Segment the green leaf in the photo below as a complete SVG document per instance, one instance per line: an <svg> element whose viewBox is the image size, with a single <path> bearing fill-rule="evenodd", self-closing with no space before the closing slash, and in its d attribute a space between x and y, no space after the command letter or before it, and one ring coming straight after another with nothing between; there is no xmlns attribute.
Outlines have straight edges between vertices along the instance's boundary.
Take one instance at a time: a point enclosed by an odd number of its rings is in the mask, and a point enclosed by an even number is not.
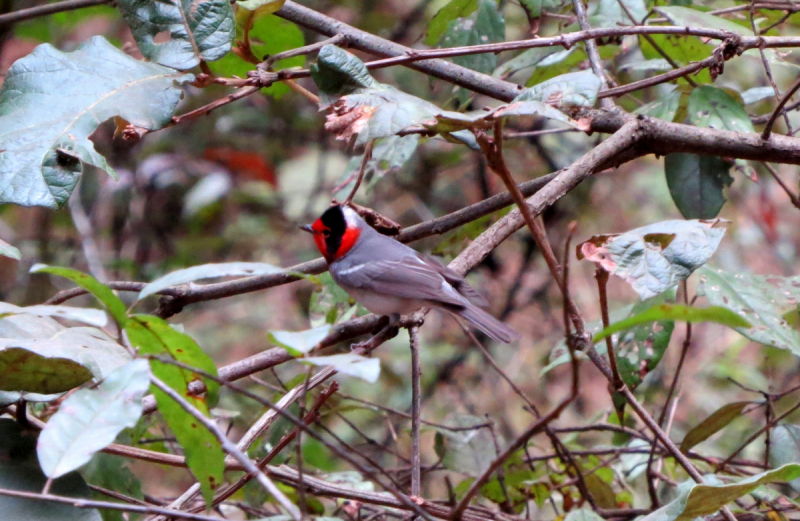
<svg viewBox="0 0 800 521"><path fill-rule="evenodd" d="M570 54L577 50L577 46L567 50L555 46L550 47L537 47L525 50L513 58L498 66L492 74L499 77L506 77L523 70L531 68L547 67L551 65L559 63L566 59Z"/></svg>
<svg viewBox="0 0 800 521"><path fill-rule="evenodd" d="M498 8L497 0L478 0L478 9L469 16L458 18L450 21L438 45L445 48L452 47L471 46L505 41L505 22ZM493 53L481 53L470 55L453 57L452 61L457 64L476 71L490 74L497 65L497 55Z"/></svg>
<svg viewBox="0 0 800 521"><path fill-rule="evenodd" d="M761 485L769 483L790 481L800 477L800 465L794 464L789 464L774 470L758 474L734 483L718 485L703 485L692 483L684 483L677 498L641 519L641 521L688 521L699 517L713 514L727 504L751 492Z"/></svg>
<svg viewBox="0 0 800 521"><path fill-rule="evenodd" d="M695 125L708 128L729 130L739 132L754 132L754 128L748 115L740 102L732 97L722 89L706 85L697 87L689 96L688 105L689 120Z"/></svg>
<svg viewBox="0 0 800 521"><path fill-rule="evenodd" d="M276 6L274 2L261 8L257 11L247 11L255 20L248 34L252 52L257 58L261 58L306 45L303 33L295 24L276 16L260 16ZM229 53L221 59L209 64L210 68L218 75L228 77L247 77L247 73L254 70L254 65L246 61L235 53ZM306 56L296 56L275 62L272 66L274 70L279 70L294 67L301 67L305 64ZM290 91L284 82L276 82L271 86L260 91L277 99ZM242 26L240 22L236 33L242 33L238 36L243 39ZM236 19L241 18L238 14ZM267 7L266 11L261 11Z"/></svg>
<svg viewBox="0 0 800 521"><path fill-rule="evenodd" d="M15 247L0 239L0 256L3 256L18 260L22 259L21 258L21 254L19 250Z"/></svg>
<svg viewBox="0 0 800 521"><path fill-rule="evenodd" d="M448 4L438 11L429 24L425 40L425 44L429 46L433 46L437 44L451 22L459 18L466 18L478 9L478 0L451 0Z"/></svg>
<svg viewBox="0 0 800 521"><path fill-rule="evenodd" d="M155 2L148 0L119 0L117 4L124 20L128 24L142 54L151 61L180 70L187 70L199 64L201 60L212 61L220 59L230 51L235 32L235 24L233 14L229 0L182 0L171 2ZM154 37L168 31L170 39L163 43L156 43Z"/></svg>
<svg viewBox="0 0 800 521"><path fill-rule="evenodd" d="M633 113L638 114L643 114L670 122L674 122L680 108L681 102L685 95L678 89L673 89L670 93L636 109Z"/></svg>
<svg viewBox="0 0 800 521"><path fill-rule="evenodd" d="M517 96L514 101L536 100L556 107L563 106L594 107L601 84L600 79L589 70L564 74L548 80L527 89Z"/></svg>
<svg viewBox="0 0 800 521"><path fill-rule="evenodd" d="M128 467L124 458L119 456L107 454L102 452L94 455L90 462L81 470L81 475L92 485L98 486L108 490L114 490L143 501L144 497L141 488L141 483ZM127 521L122 512L105 509L101 512L104 521ZM108 500L108 497L93 490L94 499L101 500Z"/></svg>
<svg viewBox="0 0 800 521"><path fill-rule="evenodd" d="M36 436L30 433L23 433L22 428L17 422L8 418L0 418L0 488L26 492L41 493L47 479L39 467L36 457ZM80 508L71 504L66 504L6 496L0 496L0 511L4 520L13 521L101 521L101 514L95 509ZM78 473L71 473L53 481L49 493L64 496L73 497L78 500L91 498L91 491L83 479Z"/></svg>
<svg viewBox="0 0 800 521"><path fill-rule="evenodd" d="M744 105L749 105L771 98L775 96L775 90L770 86L765 87L755 87L747 90L741 93L742 101Z"/></svg>
<svg viewBox="0 0 800 521"><path fill-rule="evenodd" d="M593 26L602 27L614 27L622 25L638 25L647 17L648 9L643 0L600 0L597 11L593 14ZM634 19L632 21L621 5L623 2L625 6Z"/></svg>
<svg viewBox="0 0 800 521"><path fill-rule="evenodd" d="M258 276L285 273L281 268L266 263L248 262L230 262L228 263L206 264L183 269L172 272L153 281L145 286L140 292L137 299L141 300L167 288L205 279L235 276Z"/></svg>
<svg viewBox="0 0 800 521"><path fill-rule="evenodd" d="M674 25L681 26L728 31L743 36L752 36L752 30L743 26L721 17L687 7L679 6L661 6L654 9L670 20Z"/></svg>
<svg viewBox="0 0 800 521"><path fill-rule="evenodd" d="M454 470L472 476L478 476L491 464L495 457L493 441L489 430L482 427L480 428L455 431L444 429L436 429L443 435L446 453L442 463L446 469ZM469 415L457 414L447 420L448 425L466 428L485 424L485 419Z"/></svg>
<svg viewBox="0 0 800 521"><path fill-rule="evenodd" d="M602 508L614 508L617 506L614 492L609 483L606 482L600 478L596 472L583 476L587 487L594 498L598 506Z"/></svg>
<svg viewBox="0 0 800 521"><path fill-rule="evenodd" d="M102 122L117 116L135 126L151 130L161 128L169 122L182 95L178 85L192 80L193 75L180 73L153 63L138 61L113 46L102 37L95 36L70 53L64 53L47 44L40 45L30 54L15 62L9 70L0 92L0 148L3 152L0 160L0 203L58 208L64 204L75 187L82 171L81 161L116 175L88 138Z"/></svg>
<svg viewBox="0 0 800 521"><path fill-rule="evenodd" d="M649 37L669 56L678 64L683 65L702 60L711 56L713 48L696 37L679 35L654 35ZM643 37L639 37L639 44L646 59L658 59L664 57ZM698 83L709 83L711 79L708 70L704 69L691 77ZM688 85L682 77L678 82Z"/></svg>
<svg viewBox="0 0 800 521"><path fill-rule="evenodd" d="M328 324L308 330L299 332L281 331L272 331L268 333L268 339L273 343L287 350L293 356L301 356L309 352L322 340L328 335L331 329Z"/></svg>
<svg viewBox="0 0 800 521"><path fill-rule="evenodd" d="M16 371L4 370L1 378L21 378L24 383L15 390L34 394L0 391L0 403L12 403L22 397L30 401L51 401L59 396L51 394L65 391L86 381L86 371L97 380L104 378L114 370L130 361L131 357L127 350L115 342L100 330L89 327L66 328L51 318L29 315L11 315L0 320L0 359L4 359L3 365L13 363ZM0 385L4 388L15 387L13 383L7 382L8 386ZM4 352L5 348L13 349L8 353Z"/></svg>
<svg viewBox="0 0 800 521"><path fill-rule="evenodd" d="M695 446L704 441L720 430L724 428L733 421L741 416L741 414L745 407L753 403L749 401L741 401L728 404L720 408L688 432L684 438L680 446L680 450L685 453Z"/></svg>
<svg viewBox="0 0 800 521"><path fill-rule="evenodd" d="M751 340L767 345L788 350L800 357L800 333L790 325L782 315L785 310L796 307L800 297L800 277L787 278L769 275L765 276L739 272L731 272L705 267L699 272L701 283L698 292L705 295L711 304L727 308L743 317L752 324L751 328L736 328L740 333Z"/></svg>
<svg viewBox="0 0 800 521"><path fill-rule="evenodd" d="M66 278L87 291L103 304L115 320L120 327L124 327L127 320L127 310L124 304L113 292L112 290L90 275L84 273L70 268L48 266L43 264L36 264L30 268L30 273L46 273L59 276Z"/></svg>
<svg viewBox="0 0 800 521"><path fill-rule="evenodd" d="M336 46L328 44L319 51L317 61L310 68L311 76L321 93L321 108L326 108L334 102L337 98L375 87L383 86L373 78L362 61L354 55Z"/></svg>
<svg viewBox="0 0 800 521"><path fill-rule="evenodd" d="M525 11L529 19L535 19L541 16L543 0L520 0L520 5Z"/></svg>
<svg viewBox="0 0 800 521"><path fill-rule="evenodd" d="M239 8L251 11L258 11L258 14L263 15L271 14L279 10L285 4L285 0L237 0L236 4Z"/></svg>
<svg viewBox="0 0 800 521"><path fill-rule="evenodd" d="M771 435L770 466L776 468L791 463L796 463L800 462L800 427L789 424L783 424L775 427L772 431ZM789 485L797 492L800 492L800 478L789 481Z"/></svg>
<svg viewBox="0 0 800 521"><path fill-rule="evenodd" d="M86 308L77 308L68 306L54 305L37 305L24 307L20 307L4 302L0 302L0 316L4 315L27 314L37 316L47 316L60 318L73 321L82 322L94 326L103 327L107 324L108 320L106 313L101 310Z"/></svg>
<svg viewBox="0 0 800 521"><path fill-rule="evenodd" d="M665 156L665 173L668 187L673 200L683 216L689 219L711 219L717 216L727 199L726 194L727 188L732 184L733 180L729 173L731 163L719 157L684 153L673 153Z"/></svg>
<svg viewBox="0 0 800 521"><path fill-rule="evenodd" d="M629 283L642 299L657 295L676 285L705 263L716 250L726 230L716 226L724 221L717 219L711 221L695 220L687 221L675 220L665 221L618 234L594 236L578 246L578 259L586 258L598 264L608 271Z"/></svg>
<svg viewBox="0 0 800 521"><path fill-rule="evenodd" d="M59 356L59 349L51 344L42 345L33 341L0 339L0 390L7 391L21 391L42 394L50 394L63 392L78 386L92 378L92 371L71 359Z"/></svg>
<svg viewBox="0 0 800 521"><path fill-rule="evenodd" d="M211 504L215 491L222 483L224 468L224 455L218 439L192 416L160 389L154 387L153 391L159 410L185 452L187 465L199 482L207 504ZM133 315L126 325L126 331L131 343L141 354L172 357L176 360L214 375L218 373L212 361L190 337L173 329L167 322L153 316ZM150 365L153 374L177 392L186 400L209 418L209 411L206 398L189 393L189 384L195 380L202 379L206 385L208 402L214 403L219 388L216 382L174 365L153 359Z"/></svg>
<svg viewBox="0 0 800 521"><path fill-rule="evenodd" d="M750 327L749 323L738 315L723 307L713 306L702 308L672 304L661 304L619 322L613 323L592 338L595 343L615 333L629 328L635 325L662 320L678 320L688 322L714 322L734 328L741 327Z"/></svg>
<svg viewBox="0 0 800 521"><path fill-rule="evenodd" d="M149 364L144 360L136 360L112 372L96 389L82 389L71 395L60 405L59 409L50 419L40 434L37 449L40 464L45 475L52 478L59 477L86 464L95 453L112 443L123 428L135 426L142 413L142 398L150 384Z"/></svg>
<svg viewBox="0 0 800 521"><path fill-rule="evenodd" d="M316 357L306 357L299 359L304 363L323 367L330 366L337 370L340 374L344 374L360 378L370 383L375 383L380 375L380 361L376 358L367 358L363 356L351 353L333 355Z"/></svg>
<svg viewBox="0 0 800 521"><path fill-rule="evenodd" d="M335 324L340 317L353 307L352 300L350 296L334 282L329 272L325 272L318 277L320 285L315 290L311 296L309 308L310 321L312 326L317 327L326 324Z"/></svg>
<svg viewBox="0 0 800 521"><path fill-rule="evenodd" d="M555 48L555 52L541 61L537 63L530 77L525 84L528 88L539 84L551 79L567 73L587 59L586 52L579 47L575 46L570 49L566 50L559 48Z"/></svg>

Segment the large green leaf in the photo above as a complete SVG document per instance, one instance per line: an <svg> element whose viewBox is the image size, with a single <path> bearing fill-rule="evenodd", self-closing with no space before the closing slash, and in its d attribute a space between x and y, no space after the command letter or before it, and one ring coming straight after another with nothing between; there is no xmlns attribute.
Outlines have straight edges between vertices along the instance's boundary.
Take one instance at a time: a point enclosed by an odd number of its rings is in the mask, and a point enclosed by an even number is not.
<svg viewBox="0 0 800 521"><path fill-rule="evenodd" d="M706 85L700 86L693 90L688 99L688 108L689 120L695 125L708 128L729 130L739 132L754 132L754 128L742 104L722 89Z"/></svg>
<svg viewBox="0 0 800 521"><path fill-rule="evenodd" d="M142 412L142 398L150 385L150 374L148 361L139 359L115 370L96 389L82 389L71 395L60 405L59 409L50 419L40 434L37 449L40 464L45 475L52 478L59 477L78 468L88 462L93 454L111 444L122 429L135 426Z"/></svg>
<svg viewBox="0 0 800 521"><path fill-rule="evenodd" d="M687 278L713 255L725 232L724 228L718 227L720 220L705 221L699 220L686 221L670 220L635 229L624 233L594 236L578 246L578 257L588 259L602 266L605 270L626 280L643 300L661 293Z"/></svg>
<svg viewBox="0 0 800 521"><path fill-rule="evenodd" d="M661 35L655 34L650 36L653 42L665 53L681 66L710 57L713 49L710 45L706 45L702 40L696 37L679 35ZM644 37L640 37L639 42L640 47L646 59L654 59L663 58L662 54L655 49ZM696 83L709 83L711 79L708 70L705 69L691 76ZM677 82L686 84L686 79L680 78Z"/></svg>
<svg viewBox="0 0 800 521"><path fill-rule="evenodd" d="M775 427L772 431L771 436L770 465L775 468L792 463L800 463L800 429L797 425L783 424ZM788 483L796 492L800 492L800 478L796 478Z"/></svg>
<svg viewBox="0 0 800 521"><path fill-rule="evenodd" d="M199 64L200 60L213 61L221 58L230 51L235 32L235 24L233 14L229 0L177 0L168 2L145 0L118 0L117 4L124 19L130 28L142 54L150 60L172 68L183 70L189 69ZM155 37L163 33L169 33L170 39L162 43L156 43Z"/></svg>
<svg viewBox="0 0 800 521"><path fill-rule="evenodd" d="M127 317L127 310L123 302L114 294L112 290L90 275L70 268L48 266L43 264L36 264L30 270L31 273L47 273L67 278L90 293L105 306L120 327L124 327Z"/></svg>
<svg viewBox="0 0 800 521"><path fill-rule="evenodd" d="M728 404L720 408L710 415L686 434L680 446L680 450L685 453L695 446L704 441L728 425L734 420L740 417L745 407L753 403L748 401L741 401Z"/></svg>
<svg viewBox="0 0 800 521"><path fill-rule="evenodd" d="M64 204L75 187L82 171L81 161L115 174L88 138L100 123L117 116L138 127L149 129L161 128L169 122L182 94L179 84L191 81L193 75L183 74L156 64L136 60L113 46L102 37L95 36L70 53L64 53L47 44L40 45L29 55L15 62L9 70L0 93L0 177L0 203L57 208Z"/></svg>
<svg viewBox="0 0 800 521"><path fill-rule="evenodd" d="M450 23L458 18L466 18L478 9L478 0L452 0L442 8L441 8L431 20L428 26L425 42L426 46L435 46L439 41L442 35L447 29Z"/></svg>
<svg viewBox="0 0 800 521"><path fill-rule="evenodd" d="M47 480L40 468L36 456L36 436L30 433L23 433L22 428L16 421L6 418L0 418L0 488L37 493L41 492ZM80 508L73 505L6 496L0 496L0 511L4 520L11 521L101 521L101 514L95 509ZM53 494L83 499L90 499L91 495L89 487L78 473L71 473L53 481L49 491Z"/></svg>
<svg viewBox="0 0 800 521"><path fill-rule="evenodd" d="M648 12L648 8L643 0L600 0L598 4L598 9L592 14L592 27L614 27L622 25L638 25L644 20ZM628 15L629 12L633 18L633 21ZM622 8L624 3L625 9ZM628 13L624 10L627 9Z"/></svg>
<svg viewBox="0 0 800 521"><path fill-rule="evenodd" d="M138 301L167 288L205 279L236 276L256 276L283 273L282 269L271 264L252 262L230 262L228 263L217 263L200 265L175 271L161 277L147 284L139 293Z"/></svg>
<svg viewBox="0 0 800 521"><path fill-rule="evenodd" d="M750 327L749 323L740 316L726 308L718 306L712 306L704 308L672 304L662 304L650 308L618 322L611 324L593 337L593 342L597 342L620 331L628 329L635 325L663 320L677 320L687 322L712 322L722 324L733 328L740 327Z"/></svg>
<svg viewBox="0 0 800 521"><path fill-rule="evenodd" d="M31 392L41 394L50 394L63 392L78 386L92 378L92 374L90 370L71 359L60 356L60 344L33 341L0 339L0 390L5 391Z"/></svg>
<svg viewBox="0 0 800 521"><path fill-rule="evenodd" d="M0 318L0 343L15 350L9 353L0 352L0 359L4 359L22 373L3 372L5 377L23 378L24 385L12 392L0 391L0 404L13 403L23 397L29 401L51 401L59 396L49 388L57 385L69 389L85 381L86 371L97 380L104 378L114 370L130 361L131 357L128 352L99 329L88 327L67 328L50 318L21 314ZM62 373L59 367L67 371Z"/></svg>
<svg viewBox="0 0 800 521"><path fill-rule="evenodd" d="M452 47L471 46L505 41L505 22L502 15L499 11L497 0L478 0L478 8L470 16L455 19L450 21L439 43L440 47ZM487 74L491 73L497 65L497 55L493 53L481 53L470 55L453 57L452 61L457 64Z"/></svg>
<svg viewBox="0 0 800 521"><path fill-rule="evenodd" d="M198 480L207 503L211 502L215 491L222 483L224 467L224 454L218 439L177 403L155 386L153 390L159 410L185 452L187 465ZM131 343L141 354L168 357L216 376L217 372L213 362L188 335L178 332L163 320L153 316L135 315L127 322L126 331ZM208 402L214 403L220 386L215 381L202 377L186 369L153 359L151 363L152 373L204 414L209 417L209 408L206 398L189 393L189 384L196 380L203 380L207 389Z"/></svg>
<svg viewBox="0 0 800 521"><path fill-rule="evenodd" d="M724 159L718 157L685 153L673 153L665 156L665 175L672 198L682 215L688 219L712 219L718 215L727 199L726 194L727 188L732 184L733 180L729 173L732 164Z"/></svg>
<svg viewBox="0 0 800 521"><path fill-rule="evenodd" d="M736 23L721 17L708 13L687 7L679 6L661 6L654 9L669 19L674 25L710 29L717 29L734 33L743 36L752 36L752 30Z"/></svg>
<svg viewBox="0 0 800 521"><path fill-rule="evenodd" d="M765 276L739 272L732 272L705 267L699 271L701 283L697 293L703 294L712 304L725 307L740 315L753 325L749 328L741 327L736 330L750 339L763 344L791 351L800 357L800 333L788 323L782 315L787 309L795 308L800 300L800 277Z"/></svg>
<svg viewBox="0 0 800 521"><path fill-rule="evenodd" d="M789 464L774 470L761 473L733 483L720 485L710 485L690 483L682 484L677 498L641 519L641 521L686 521L713 514L729 503L751 492L761 485L769 483L790 481L800 477L800 464Z"/></svg>

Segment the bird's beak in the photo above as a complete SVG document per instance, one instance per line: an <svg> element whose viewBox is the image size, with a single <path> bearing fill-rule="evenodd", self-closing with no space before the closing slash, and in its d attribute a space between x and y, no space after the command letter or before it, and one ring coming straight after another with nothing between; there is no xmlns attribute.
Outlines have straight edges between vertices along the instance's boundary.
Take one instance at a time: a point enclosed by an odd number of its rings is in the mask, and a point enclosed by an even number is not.
<svg viewBox="0 0 800 521"><path fill-rule="evenodd" d="M310 224L306 224L301 226L300 225L300 229L309 233L315 234L313 233L315 233L311 225Z"/></svg>

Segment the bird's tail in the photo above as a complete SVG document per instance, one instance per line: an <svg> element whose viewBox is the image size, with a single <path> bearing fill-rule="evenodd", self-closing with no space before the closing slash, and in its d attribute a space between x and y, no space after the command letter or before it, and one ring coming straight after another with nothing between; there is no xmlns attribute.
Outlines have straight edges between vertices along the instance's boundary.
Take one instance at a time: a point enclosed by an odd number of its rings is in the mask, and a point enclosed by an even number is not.
<svg viewBox="0 0 800 521"><path fill-rule="evenodd" d="M456 315L464 319L476 328L488 336L495 340L508 344L521 337L520 333L498 320L488 313L474 305L470 304L460 309L451 311Z"/></svg>

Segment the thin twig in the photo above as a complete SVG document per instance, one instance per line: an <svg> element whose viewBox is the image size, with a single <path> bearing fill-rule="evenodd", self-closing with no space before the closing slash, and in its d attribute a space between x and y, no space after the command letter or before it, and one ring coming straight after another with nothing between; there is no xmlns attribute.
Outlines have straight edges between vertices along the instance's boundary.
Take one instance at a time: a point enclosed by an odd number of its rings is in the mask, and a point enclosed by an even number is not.
<svg viewBox="0 0 800 521"><path fill-rule="evenodd" d="M769 140L772 128L777 118L781 113L782 109L788 101L800 88L800 78L798 78L780 100L767 121L764 129L761 135L762 140Z"/></svg>
<svg viewBox="0 0 800 521"><path fill-rule="evenodd" d="M374 139L367 143L354 186L344 202L343 205L350 205L362 182L367 168L367 166L372 158L373 149L375 141ZM334 189L334 193L336 193L347 185L351 180L351 176L339 186Z"/></svg>
<svg viewBox="0 0 800 521"><path fill-rule="evenodd" d="M60 2L45 4L0 15L0 27L13 24L14 23L34 18L87 7L106 4L110 3L113 0L67 0Z"/></svg>
<svg viewBox="0 0 800 521"><path fill-rule="evenodd" d="M204 415L178 393L156 377L151 374L151 383L167 395L188 413L204 426L220 443L224 451L241 463L249 472L254 474L259 483L263 486L296 521L302 521L302 516L299 510L271 480L244 454L227 438L214 421Z"/></svg>
<svg viewBox="0 0 800 521"><path fill-rule="evenodd" d="M411 467L411 497L421 497L421 472L420 467L421 463L420 446L420 418L421 412L420 408L421 384L420 350L419 341L419 326L415 325L408 329L410 341L412 372L412 404L411 411L412 419L411 430L412 444Z"/></svg>

